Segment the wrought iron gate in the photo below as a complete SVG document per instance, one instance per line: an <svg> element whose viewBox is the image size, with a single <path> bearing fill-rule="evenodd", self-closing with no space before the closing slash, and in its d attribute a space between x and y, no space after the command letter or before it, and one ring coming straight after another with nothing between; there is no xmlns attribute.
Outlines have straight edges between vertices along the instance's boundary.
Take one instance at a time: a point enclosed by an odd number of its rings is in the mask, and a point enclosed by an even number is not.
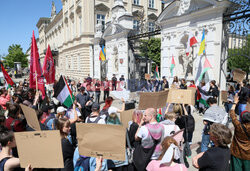
<svg viewBox="0 0 250 171"><path fill-rule="evenodd" d="M235 57L235 59L243 58L247 61L245 65L248 65L250 61L250 34L249 36L250 30L250 11L249 0L229 0L233 3L230 8L229 7L223 16L223 36L222 49L221 66L220 64L221 69L221 73L222 73L226 76L226 69L222 67L224 66L225 62L227 62L229 58L231 58ZM246 67L250 68L250 65ZM220 73L220 81L221 79L221 75Z"/></svg>

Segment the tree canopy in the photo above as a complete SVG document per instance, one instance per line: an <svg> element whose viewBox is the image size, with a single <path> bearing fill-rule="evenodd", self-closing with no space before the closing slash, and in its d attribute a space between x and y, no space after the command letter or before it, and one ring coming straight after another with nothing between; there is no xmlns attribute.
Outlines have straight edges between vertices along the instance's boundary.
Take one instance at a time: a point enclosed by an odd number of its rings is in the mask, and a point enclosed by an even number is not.
<svg viewBox="0 0 250 171"><path fill-rule="evenodd" d="M229 49L228 52L229 57L228 62L228 68L231 70L238 68L242 69L244 71L248 74L250 71L250 58L249 60L250 52L250 36L249 34L245 44L242 48L234 49Z"/></svg>
<svg viewBox="0 0 250 171"><path fill-rule="evenodd" d="M21 66L23 67L27 67L28 65L28 61L27 56L29 56L23 53L23 48L22 50L21 45L16 44L12 44L14 45L9 46L8 51L8 55L4 57L3 56L4 62L4 64L9 67L12 68L14 67L14 62L21 62Z"/></svg>
<svg viewBox="0 0 250 171"><path fill-rule="evenodd" d="M139 48L140 50L140 55L146 57L147 57L153 61L154 62L152 66L152 71L156 71L155 70L157 64L160 72L161 51L161 39L159 38L151 38L147 40L141 40L141 43Z"/></svg>

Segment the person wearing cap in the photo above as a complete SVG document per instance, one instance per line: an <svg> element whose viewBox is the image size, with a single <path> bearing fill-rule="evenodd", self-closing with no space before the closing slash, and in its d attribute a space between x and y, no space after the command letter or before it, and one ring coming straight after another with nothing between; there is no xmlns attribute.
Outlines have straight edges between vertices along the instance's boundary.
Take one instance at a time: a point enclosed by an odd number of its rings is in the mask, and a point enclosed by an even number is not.
<svg viewBox="0 0 250 171"><path fill-rule="evenodd" d="M230 147L231 155L230 170L233 171L237 171L250 170L250 112L246 110L241 113L240 117L240 121L238 120L236 114L235 116L235 111L236 105L239 101L239 97L236 95L234 98L234 102L231 108L230 113L230 117L232 118L232 122L235 128L232 143Z"/></svg>
<svg viewBox="0 0 250 171"><path fill-rule="evenodd" d="M100 109L100 105L98 103L94 103L92 106L91 111L92 109L92 113L86 118L85 123L93 123L102 124L106 124L105 120L103 118L99 116Z"/></svg>
<svg viewBox="0 0 250 171"><path fill-rule="evenodd" d="M76 112L76 107L75 103L73 104L74 118L68 118L66 114L67 109L62 106L58 107L57 110L56 118L59 118L57 119L61 118L65 118L69 120L70 121L70 125L71 124L75 123L78 119L77 110Z"/></svg>
<svg viewBox="0 0 250 171"><path fill-rule="evenodd" d="M80 89L80 93L78 95L77 93L76 100L78 105L81 110L83 118L84 120L87 116L86 111L86 106L87 102L91 101L90 100L90 96L85 92L85 87L81 87Z"/></svg>

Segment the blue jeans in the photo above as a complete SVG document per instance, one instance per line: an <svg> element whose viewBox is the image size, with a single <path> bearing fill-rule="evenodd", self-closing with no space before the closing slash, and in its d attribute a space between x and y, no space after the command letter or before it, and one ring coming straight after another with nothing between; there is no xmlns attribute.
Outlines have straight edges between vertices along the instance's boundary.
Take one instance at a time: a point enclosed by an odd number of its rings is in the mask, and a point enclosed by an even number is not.
<svg viewBox="0 0 250 171"><path fill-rule="evenodd" d="M246 108L247 104L239 104L238 108L239 114L240 116L241 114L245 109L246 111Z"/></svg>
<svg viewBox="0 0 250 171"><path fill-rule="evenodd" d="M224 106L225 106L225 109L228 114L231 109L233 104L234 103L230 103L226 102Z"/></svg>
<svg viewBox="0 0 250 171"><path fill-rule="evenodd" d="M210 142L210 135L209 134L207 135L203 133L202 136L201 148L201 152L204 152L208 150L208 146Z"/></svg>

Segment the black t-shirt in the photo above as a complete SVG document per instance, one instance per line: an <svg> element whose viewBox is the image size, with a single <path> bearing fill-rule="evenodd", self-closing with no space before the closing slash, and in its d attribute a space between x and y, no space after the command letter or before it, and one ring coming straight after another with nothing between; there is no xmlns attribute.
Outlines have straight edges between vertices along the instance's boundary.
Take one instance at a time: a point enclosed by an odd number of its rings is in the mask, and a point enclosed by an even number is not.
<svg viewBox="0 0 250 171"><path fill-rule="evenodd" d="M68 139L64 138L61 140L62 146L63 156L64 164L64 168L60 170L62 171L65 171L74 170L73 162L74 148L72 144L70 143Z"/></svg>
<svg viewBox="0 0 250 171"><path fill-rule="evenodd" d="M242 87L240 92L239 93L239 103L244 104L248 103L247 102L247 100L249 96L249 89L246 87Z"/></svg>
<svg viewBox="0 0 250 171"><path fill-rule="evenodd" d="M228 147L214 147L209 149L203 154L203 156L202 157L198 159L198 164L200 169L198 170L203 171L229 171L229 170L230 151Z"/></svg>

